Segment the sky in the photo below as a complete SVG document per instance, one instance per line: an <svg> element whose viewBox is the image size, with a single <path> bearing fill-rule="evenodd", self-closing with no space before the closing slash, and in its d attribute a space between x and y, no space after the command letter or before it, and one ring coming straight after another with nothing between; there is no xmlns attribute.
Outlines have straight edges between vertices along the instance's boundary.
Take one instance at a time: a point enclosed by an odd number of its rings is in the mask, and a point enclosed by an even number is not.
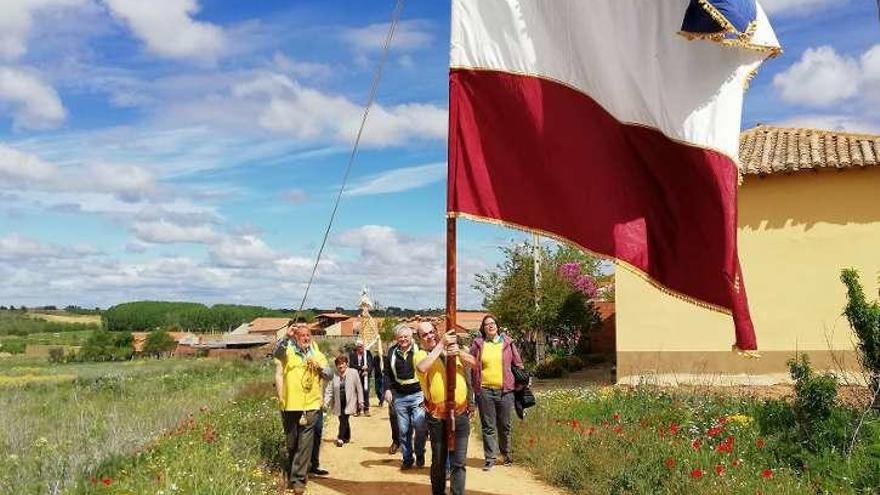
<svg viewBox="0 0 880 495"><path fill-rule="evenodd" d="M187 0L0 0L0 304L101 307L132 300L176 300L298 308L339 188L394 5L394 1ZM414 308L443 307L445 272L445 177L448 82L449 2L423 0L406 2L363 139L306 307L354 307L365 284L379 304ZM880 31L876 0L763 0L785 52L764 65L747 93L743 129L758 123L880 133ZM458 222L459 308L479 308L482 296L472 288L474 276L499 262L499 246L524 238L516 231L462 220Z"/></svg>

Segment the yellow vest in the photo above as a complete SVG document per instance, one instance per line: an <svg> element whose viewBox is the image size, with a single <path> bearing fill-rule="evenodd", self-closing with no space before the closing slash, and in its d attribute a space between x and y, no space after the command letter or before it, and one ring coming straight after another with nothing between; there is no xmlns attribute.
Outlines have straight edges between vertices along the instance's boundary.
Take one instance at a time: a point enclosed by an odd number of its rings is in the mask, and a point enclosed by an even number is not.
<svg viewBox="0 0 880 495"><path fill-rule="evenodd" d="M503 343L503 339L498 339L497 343L486 340L483 346L481 357L482 372L481 387L495 389L502 389L503 385L503 362L502 357Z"/></svg>
<svg viewBox="0 0 880 495"><path fill-rule="evenodd" d="M426 373L417 372L421 387L425 397L426 410L435 418L445 418L446 406L445 402L446 392L446 385L445 362L439 357ZM458 414L464 413L467 408L467 386L464 374L465 370L460 359L456 359L455 409ZM414 355L414 363L417 364L429 354L425 351L421 350Z"/></svg>
<svg viewBox="0 0 880 495"><path fill-rule="evenodd" d="M314 360L324 369L329 362L314 343L306 356L301 355L295 348L295 344L289 343L285 350L285 357L283 361L276 358L275 361L283 364L283 390L284 394L281 405L281 410L292 411L301 411L316 410L321 407L323 398L322 378L320 372L308 371L305 365L306 358L310 357Z"/></svg>

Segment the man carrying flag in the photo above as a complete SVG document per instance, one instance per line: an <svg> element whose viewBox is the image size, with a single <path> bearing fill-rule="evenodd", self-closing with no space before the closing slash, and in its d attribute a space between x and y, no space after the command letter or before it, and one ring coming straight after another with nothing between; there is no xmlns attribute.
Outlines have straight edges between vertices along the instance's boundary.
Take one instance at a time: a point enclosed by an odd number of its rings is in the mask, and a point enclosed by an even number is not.
<svg viewBox="0 0 880 495"><path fill-rule="evenodd" d="M464 495L465 480L466 474L465 469L468 441L470 430L469 416L470 410L466 375L476 362L472 356L459 348L454 330L439 336L435 327L429 322L421 322L417 328L422 348L416 355L417 373L424 396L432 458L430 472L432 491L434 495L446 494L446 461L449 454L446 420L452 411L447 409L446 396L446 359L456 360L454 411L455 446L450 461L450 482L452 495Z"/></svg>
<svg viewBox="0 0 880 495"><path fill-rule="evenodd" d="M619 265L636 272L667 293L733 317L736 347L744 352L758 349L737 253L736 206L739 137L744 89L763 61L781 50L763 9L752 0L453 0L451 41L448 216L500 223L572 242L587 251L615 259Z"/></svg>

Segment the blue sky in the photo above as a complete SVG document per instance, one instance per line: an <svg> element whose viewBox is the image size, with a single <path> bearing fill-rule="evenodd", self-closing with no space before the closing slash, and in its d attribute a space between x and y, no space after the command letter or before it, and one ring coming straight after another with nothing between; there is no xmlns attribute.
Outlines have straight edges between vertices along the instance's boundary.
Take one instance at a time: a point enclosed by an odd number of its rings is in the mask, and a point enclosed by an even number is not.
<svg viewBox="0 0 880 495"><path fill-rule="evenodd" d="M165 299L241 303L291 307L299 302L341 178L394 2L333 1L109 0L4 0L0 6L0 281L0 304L105 306L132 299ZM446 130L449 4L445 1L407 2L353 172L307 306L353 306L364 283L382 304L415 307L443 305ZM743 127L766 123L880 133L880 116L873 110L880 101L880 27L874 0L767 0L763 2L786 52L764 66L748 92ZM523 236L510 230L463 221L459 223L460 307L479 307L481 297L470 288L475 274L497 263L498 246Z"/></svg>

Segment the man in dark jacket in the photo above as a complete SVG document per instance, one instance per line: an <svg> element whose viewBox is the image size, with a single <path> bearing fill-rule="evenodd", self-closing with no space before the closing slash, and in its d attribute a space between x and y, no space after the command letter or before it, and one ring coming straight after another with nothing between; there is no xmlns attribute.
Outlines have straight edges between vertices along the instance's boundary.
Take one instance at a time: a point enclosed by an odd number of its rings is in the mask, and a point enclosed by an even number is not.
<svg viewBox="0 0 880 495"><path fill-rule="evenodd" d="M357 371L360 377L363 390L363 412L365 416L370 416L369 409L369 382L371 371L373 366L373 362L371 353L365 349L364 342L357 338L354 351L349 354L349 366L356 371ZM359 415L359 410L355 415Z"/></svg>

